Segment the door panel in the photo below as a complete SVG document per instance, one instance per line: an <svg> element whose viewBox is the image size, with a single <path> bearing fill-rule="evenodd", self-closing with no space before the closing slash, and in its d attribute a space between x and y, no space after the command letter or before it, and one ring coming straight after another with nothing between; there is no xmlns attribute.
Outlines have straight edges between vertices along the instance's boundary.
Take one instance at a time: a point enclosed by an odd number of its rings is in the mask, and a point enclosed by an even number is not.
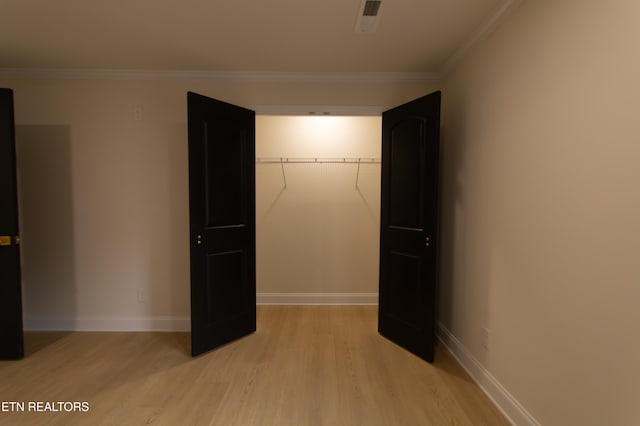
<svg viewBox="0 0 640 426"><path fill-rule="evenodd" d="M440 91L383 113L380 272L379 333L429 362L434 360L437 262L438 174Z"/></svg>
<svg viewBox="0 0 640 426"><path fill-rule="evenodd" d="M15 133L13 107L13 92L9 89L0 89L0 260L0 359L16 359L24 357L21 284L18 218L17 185L15 147Z"/></svg>
<svg viewBox="0 0 640 426"><path fill-rule="evenodd" d="M192 355L197 355L253 332L256 328L255 275L255 112L189 92L188 99L190 222L191 250L191 303Z"/></svg>
<svg viewBox="0 0 640 426"><path fill-rule="evenodd" d="M423 188L418 184L421 180L423 163L421 157L422 152L421 145L421 136L424 130L422 120L408 119L398 123L389 130L390 136L390 152L389 183L390 187L389 194L389 226L412 228L422 228L423 218L422 210L423 210L421 193Z"/></svg>
<svg viewBox="0 0 640 426"><path fill-rule="evenodd" d="M209 325L211 325L231 317L236 313L244 313L243 301L246 295L234 290L238 288L242 288L244 276L242 272L245 268L244 255L243 251L237 250L236 251L217 253L207 255L207 269L206 282L210 284L208 287L207 297L209 305L208 314Z"/></svg>
<svg viewBox="0 0 640 426"><path fill-rule="evenodd" d="M210 131L216 132L216 137L219 143L205 144L204 148L208 166L205 170L206 176L206 224L210 227L246 224L246 205L243 195L245 172L243 168L246 132L241 122L222 122L216 123L216 129L209 129L208 124L205 120L202 131L208 136ZM218 208L217 205L224 205L226 208Z"/></svg>

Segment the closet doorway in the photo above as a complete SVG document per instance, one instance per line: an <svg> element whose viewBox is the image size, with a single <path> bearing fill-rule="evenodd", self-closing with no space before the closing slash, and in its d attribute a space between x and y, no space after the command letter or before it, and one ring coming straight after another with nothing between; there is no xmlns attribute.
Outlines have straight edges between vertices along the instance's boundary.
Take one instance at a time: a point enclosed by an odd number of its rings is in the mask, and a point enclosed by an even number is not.
<svg viewBox="0 0 640 426"><path fill-rule="evenodd" d="M384 113L382 118L360 117L360 121L369 121L361 135L353 129L359 127L347 117L257 117L252 111L189 92L189 158L192 303L192 354L197 355L255 330L256 276L256 248L259 244L259 296L267 298L307 298L370 294L379 285L379 332L427 361L433 360L437 239L437 191L440 93L436 92ZM260 136L256 143L256 122L260 125Z"/></svg>
<svg viewBox="0 0 640 426"><path fill-rule="evenodd" d="M256 185L257 303L277 304L378 304L380 206L381 132L382 120L380 116L287 116L257 115L256 120Z"/></svg>

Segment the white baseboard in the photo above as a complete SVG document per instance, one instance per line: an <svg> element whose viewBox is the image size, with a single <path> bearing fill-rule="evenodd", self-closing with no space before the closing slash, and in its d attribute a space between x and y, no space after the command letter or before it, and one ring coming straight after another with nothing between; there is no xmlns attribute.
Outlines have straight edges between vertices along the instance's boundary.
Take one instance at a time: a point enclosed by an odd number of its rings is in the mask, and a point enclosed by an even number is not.
<svg viewBox="0 0 640 426"><path fill-rule="evenodd" d="M378 293L257 293L256 297L258 305L378 305Z"/></svg>
<svg viewBox="0 0 640 426"><path fill-rule="evenodd" d="M539 426L540 424L498 381L464 346L442 323L439 323L439 329L438 338L442 343L453 355L460 364L484 392L494 403L512 424L520 426L523 425Z"/></svg>
<svg viewBox="0 0 640 426"><path fill-rule="evenodd" d="M190 318L169 317L107 318L28 318L24 320L24 330L29 331L190 331ZM378 293L258 293L256 296L258 305L378 305Z"/></svg>
<svg viewBox="0 0 640 426"><path fill-rule="evenodd" d="M166 317L128 318L115 318L82 318L62 319L58 318L54 319L24 319L24 329L27 331L190 331L190 318Z"/></svg>
<svg viewBox="0 0 640 426"><path fill-rule="evenodd" d="M157 331L190 331L190 318L169 317L107 318L85 318L28 318L24 320L24 330L29 331ZM258 293L256 296L258 305L378 305L378 293Z"/></svg>

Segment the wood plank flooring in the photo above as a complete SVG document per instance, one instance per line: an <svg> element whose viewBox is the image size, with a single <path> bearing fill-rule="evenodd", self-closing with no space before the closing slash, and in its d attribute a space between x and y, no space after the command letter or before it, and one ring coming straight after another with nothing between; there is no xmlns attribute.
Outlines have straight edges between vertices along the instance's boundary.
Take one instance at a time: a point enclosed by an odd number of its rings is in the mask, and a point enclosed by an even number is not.
<svg viewBox="0 0 640 426"><path fill-rule="evenodd" d="M346 425L500 425L509 424L442 346L436 352L436 362L431 365L406 352L377 334L377 307L285 307L259 306L258 311L258 332L197 358L189 357L189 334L182 333L27 333L27 357L20 361L0 362L0 402L16 401L27 402L87 401L89 412L0 412L0 425L135 425L150 424L173 425Z"/></svg>

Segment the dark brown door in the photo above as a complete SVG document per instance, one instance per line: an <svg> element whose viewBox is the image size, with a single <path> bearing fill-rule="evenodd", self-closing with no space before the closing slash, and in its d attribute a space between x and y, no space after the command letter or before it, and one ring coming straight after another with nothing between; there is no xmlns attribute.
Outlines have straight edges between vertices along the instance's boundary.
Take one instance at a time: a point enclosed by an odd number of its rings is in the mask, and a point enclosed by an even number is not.
<svg viewBox="0 0 640 426"><path fill-rule="evenodd" d="M387 338L427 361L433 362L435 339L436 287L437 268L438 178L440 91L429 95L383 113L382 157L380 273L379 306L379 332Z"/></svg>
<svg viewBox="0 0 640 426"><path fill-rule="evenodd" d="M17 187L13 103L13 92L9 89L0 89L0 359L15 359L22 358L24 354L22 311L20 261L18 219Z"/></svg>
<svg viewBox="0 0 640 426"><path fill-rule="evenodd" d="M189 188L191 255L191 305L192 355L195 356L255 331L256 327L255 246L255 112L190 92L187 96L188 102Z"/></svg>

